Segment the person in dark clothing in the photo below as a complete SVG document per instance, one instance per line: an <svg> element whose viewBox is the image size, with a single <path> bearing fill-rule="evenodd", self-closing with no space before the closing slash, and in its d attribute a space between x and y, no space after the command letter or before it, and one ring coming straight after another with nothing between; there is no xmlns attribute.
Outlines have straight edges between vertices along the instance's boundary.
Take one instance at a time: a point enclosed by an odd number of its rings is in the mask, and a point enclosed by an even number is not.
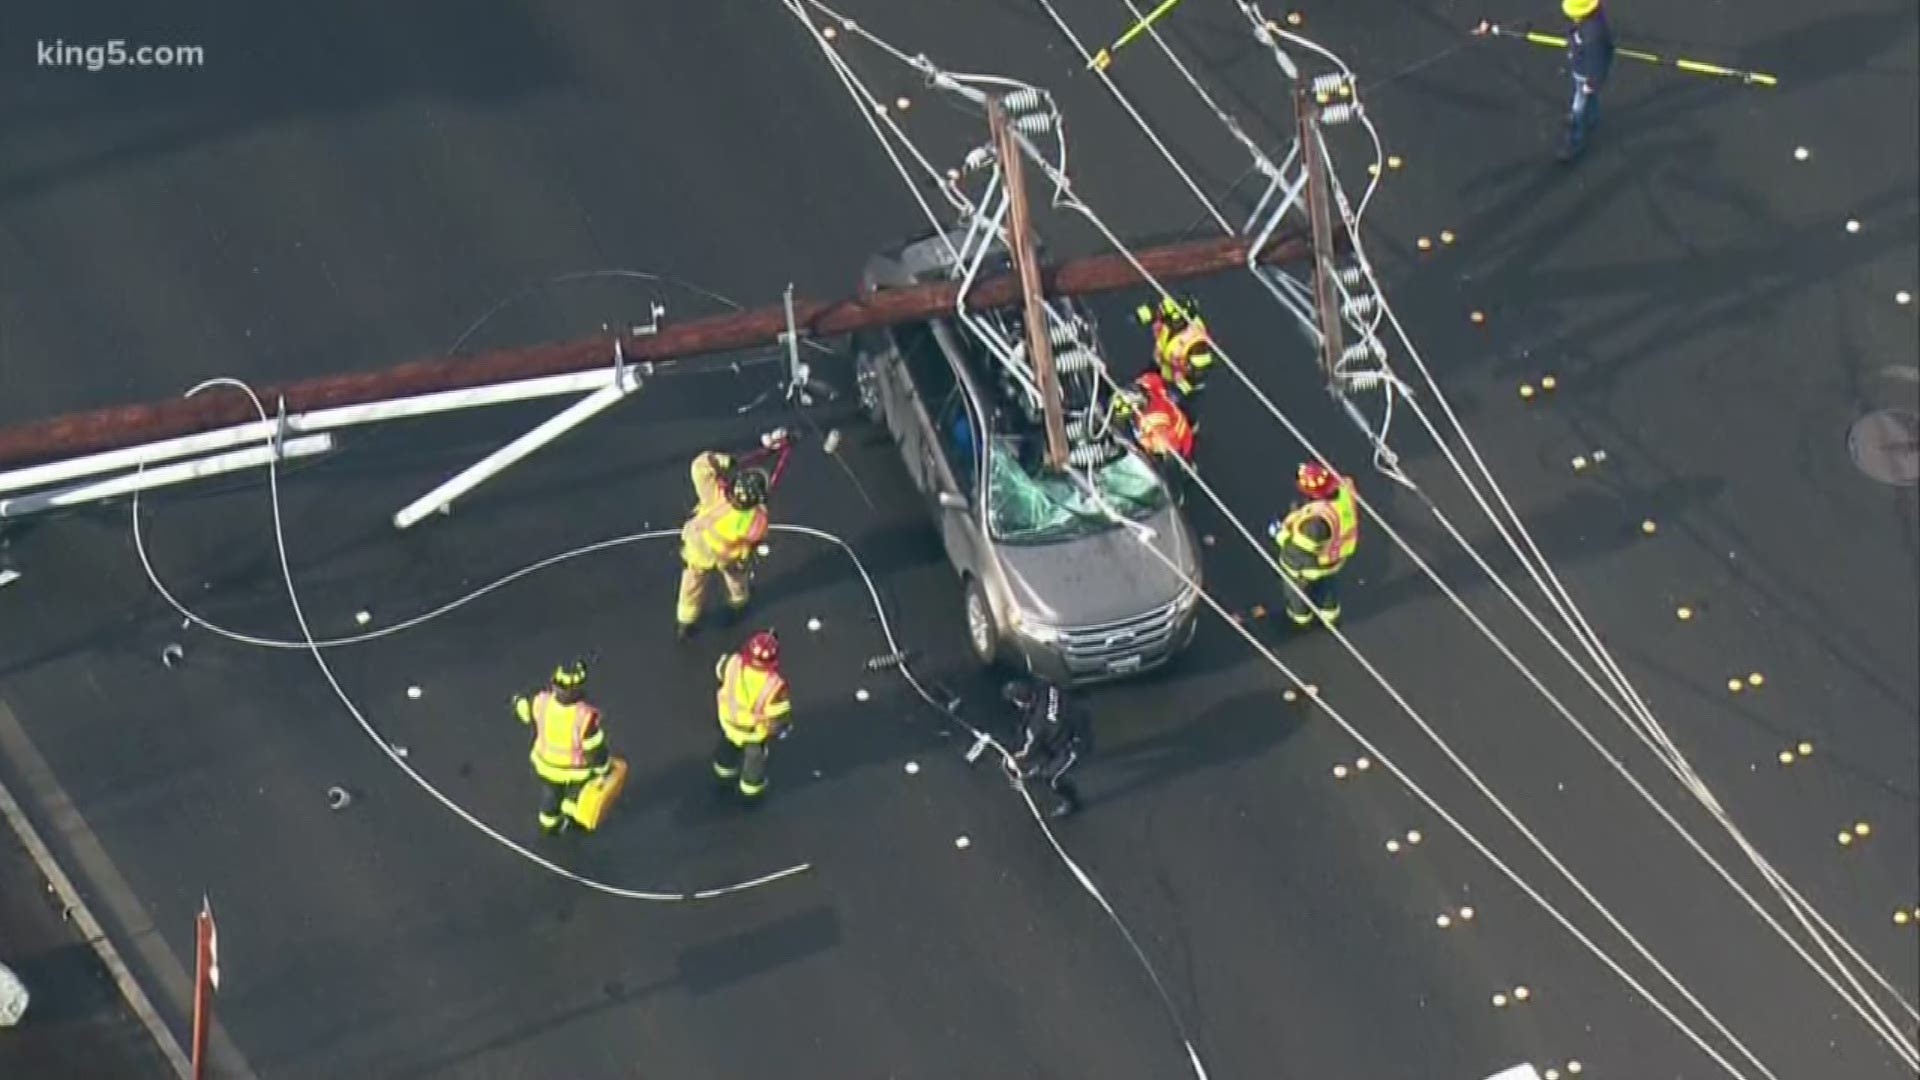
<svg viewBox="0 0 1920 1080"><path fill-rule="evenodd" d="M1599 94L1609 75L1615 56L1615 43L1600 0L1563 0L1562 11L1573 22L1567 36L1569 68L1573 83L1573 94L1566 132L1559 153L1560 161L1571 162L1583 152L1588 138L1599 119Z"/></svg>
<svg viewBox="0 0 1920 1080"><path fill-rule="evenodd" d="M1002 694L1020 715L1019 747L1012 762L1021 780L1043 779L1056 800L1048 816L1059 819L1075 812L1083 805L1077 787L1066 774L1092 751L1091 719L1082 705L1052 684L1023 680L1006 683Z"/></svg>

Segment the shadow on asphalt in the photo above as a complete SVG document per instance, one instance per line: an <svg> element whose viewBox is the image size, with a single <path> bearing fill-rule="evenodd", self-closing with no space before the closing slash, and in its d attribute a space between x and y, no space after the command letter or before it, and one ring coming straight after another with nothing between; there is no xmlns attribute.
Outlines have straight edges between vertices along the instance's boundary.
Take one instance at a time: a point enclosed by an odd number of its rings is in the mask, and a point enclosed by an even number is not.
<svg viewBox="0 0 1920 1080"><path fill-rule="evenodd" d="M840 944L843 936L839 914L831 908L813 907L738 934L706 942L681 951L675 958L675 976L634 987L616 979L602 984L595 995L570 1006L549 1011L485 1040L449 1051L399 1075L410 1078L432 1076L534 1038L551 1035L577 1023L615 1009L631 1006L676 987L694 998L722 991L778 968L833 950Z"/></svg>

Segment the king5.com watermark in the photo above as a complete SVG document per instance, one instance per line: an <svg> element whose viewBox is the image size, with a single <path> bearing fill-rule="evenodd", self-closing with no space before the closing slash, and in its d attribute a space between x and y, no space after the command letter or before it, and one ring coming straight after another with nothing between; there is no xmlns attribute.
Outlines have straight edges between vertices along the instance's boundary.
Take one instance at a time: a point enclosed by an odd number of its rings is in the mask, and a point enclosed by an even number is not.
<svg viewBox="0 0 1920 1080"><path fill-rule="evenodd" d="M205 61L205 49L200 46L131 44L122 39L111 39L102 43L86 45L69 43L57 38L53 42L37 41L36 60L41 67L78 68L93 72L122 67L182 68L201 67Z"/></svg>

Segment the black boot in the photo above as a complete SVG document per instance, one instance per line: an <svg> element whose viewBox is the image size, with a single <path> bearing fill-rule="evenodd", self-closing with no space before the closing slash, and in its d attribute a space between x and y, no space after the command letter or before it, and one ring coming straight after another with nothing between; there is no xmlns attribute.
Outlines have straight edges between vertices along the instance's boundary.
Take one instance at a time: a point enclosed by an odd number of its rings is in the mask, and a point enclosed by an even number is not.
<svg viewBox="0 0 1920 1080"><path fill-rule="evenodd" d="M1570 123L1563 135L1560 143L1556 152L1556 158L1560 163L1569 164L1577 160L1584 150L1585 144L1585 138L1581 135L1577 135L1575 130Z"/></svg>
<svg viewBox="0 0 1920 1080"><path fill-rule="evenodd" d="M676 632L676 641L683 643L690 641L696 632L697 623L677 623Z"/></svg>

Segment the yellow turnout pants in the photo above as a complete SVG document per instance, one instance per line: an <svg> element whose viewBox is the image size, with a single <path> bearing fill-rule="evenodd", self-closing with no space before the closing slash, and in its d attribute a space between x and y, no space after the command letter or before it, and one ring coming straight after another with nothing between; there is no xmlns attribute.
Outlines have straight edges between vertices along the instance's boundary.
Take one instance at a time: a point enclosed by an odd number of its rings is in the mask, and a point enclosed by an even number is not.
<svg viewBox="0 0 1920 1080"><path fill-rule="evenodd" d="M691 626L697 623L702 612L708 578L716 573L721 577L726 592L728 606L736 611L746 608L749 599L750 575L748 564L744 562L710 569L701 569L684 563L679 590L676 615L678 623L683 626Z"/></svg>

